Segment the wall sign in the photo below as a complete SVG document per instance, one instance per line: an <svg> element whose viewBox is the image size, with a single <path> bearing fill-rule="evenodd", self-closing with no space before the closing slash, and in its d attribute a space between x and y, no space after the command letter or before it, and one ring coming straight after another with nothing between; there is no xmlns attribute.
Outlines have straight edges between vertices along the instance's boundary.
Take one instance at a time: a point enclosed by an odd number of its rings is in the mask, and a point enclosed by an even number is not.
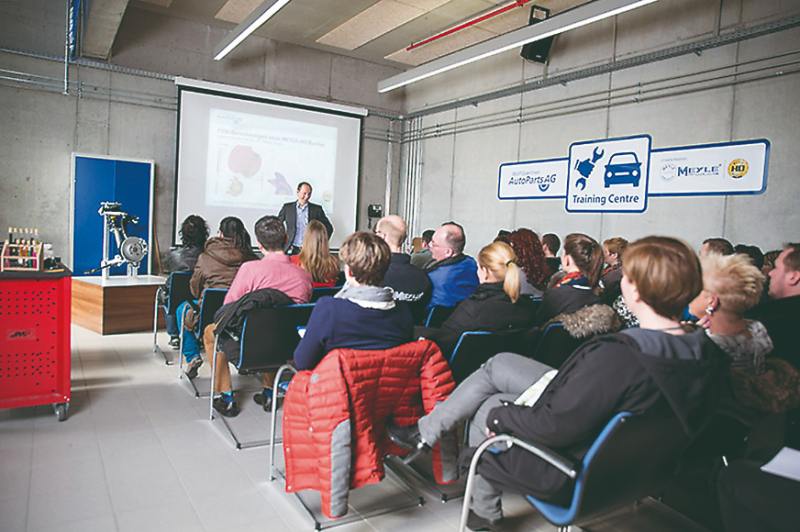
<svg viewBox="0 0 800 532"><path fill-rule="evenodd" d="M764 139L657 149L650 149L650 136L642 136L574 143L570 147L570 157L502 164L499 169L498 200L527 199L564 199L567 212L642 212L646 209L648 196L688 196L761 194L766 190L770 142ZM639 184L632 173L638 166ZM648 146L645 154L643 145L646 141Z"/></svg>
<svg viewBox="0 0 800 532"><path fill-rule="evenodd" d="M566 208L567 212L644 212L647 205L647 182L650 154L651 137L648 135L571 144L568 171Z"/></svg>

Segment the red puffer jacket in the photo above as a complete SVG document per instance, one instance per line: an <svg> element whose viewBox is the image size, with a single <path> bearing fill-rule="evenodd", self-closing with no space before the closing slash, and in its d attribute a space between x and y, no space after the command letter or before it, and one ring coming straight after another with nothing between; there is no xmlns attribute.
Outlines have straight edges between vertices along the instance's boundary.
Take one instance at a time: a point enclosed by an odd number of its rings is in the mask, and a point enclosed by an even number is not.
<svg viewBox="0 0 800 532"><path fill-rule="evenodd" d="M379 482L384 476L383 458L389 454L400 455L409 452L391 443L385 431L386 421L392 417L399 426L409 425L449 396L455 386L449 367L435 344L426 339L382 351L339 349L329 352L314 369L301 371L292 378L283 406L283 440L286 469L286 489L289 493L311 488L321 493L323 513L330 518L341 517L347 513L348 490ZM454 433L441 441L433 451L434 472L438 483L448 483L456 480L457 445Z"/></svg>

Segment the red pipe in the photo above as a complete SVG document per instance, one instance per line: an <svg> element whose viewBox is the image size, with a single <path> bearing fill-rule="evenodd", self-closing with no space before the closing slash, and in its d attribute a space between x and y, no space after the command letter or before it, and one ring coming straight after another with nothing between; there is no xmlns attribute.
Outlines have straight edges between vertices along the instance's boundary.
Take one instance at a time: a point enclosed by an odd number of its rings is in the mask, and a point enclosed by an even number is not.
<svg viewBox="0 0 800 532"><path fill-rule="evenodd" d="M409 46L404 50L409 51L464 29L499 15L517 7L521 7L534 0L515 0L514 4L511 4L507 6L488 13L482 16L440 33Z"/></svg>

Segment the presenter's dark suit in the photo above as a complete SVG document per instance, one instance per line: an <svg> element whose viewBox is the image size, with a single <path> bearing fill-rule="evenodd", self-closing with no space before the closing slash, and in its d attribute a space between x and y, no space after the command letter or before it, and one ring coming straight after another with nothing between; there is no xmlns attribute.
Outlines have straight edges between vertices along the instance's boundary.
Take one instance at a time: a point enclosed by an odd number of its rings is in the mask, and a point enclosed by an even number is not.
<svg viewBox="0 0 800 532"><path fill-rule="evenodd" d="M296 230L296 208L297 202L295 201L284 204L277 217L285 223L288 237L288 239L285 251L288 252L294 242ZM308 221L316 220L322 223L326 227L329 239L333 232L333 227L321 206L310 202L308 204Z"/></svg>

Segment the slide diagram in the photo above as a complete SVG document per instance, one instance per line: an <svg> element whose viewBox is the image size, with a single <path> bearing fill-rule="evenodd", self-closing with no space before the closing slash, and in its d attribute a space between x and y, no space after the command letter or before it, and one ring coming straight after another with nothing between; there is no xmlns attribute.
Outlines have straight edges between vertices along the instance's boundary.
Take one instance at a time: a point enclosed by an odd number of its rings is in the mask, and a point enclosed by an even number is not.
<svg viewBox="0 0 800 532"><path fill-rule="evenodd" d="M257 208L269 212L277 212L283 204L294 199L297 183L304 181L312 183L315 202L323 201L325 209L329 212L333 210L333 195L337 145L337 132L335 128L212 108L209 119L209 138L206 168L206 205L230 208Z"/></svg>

